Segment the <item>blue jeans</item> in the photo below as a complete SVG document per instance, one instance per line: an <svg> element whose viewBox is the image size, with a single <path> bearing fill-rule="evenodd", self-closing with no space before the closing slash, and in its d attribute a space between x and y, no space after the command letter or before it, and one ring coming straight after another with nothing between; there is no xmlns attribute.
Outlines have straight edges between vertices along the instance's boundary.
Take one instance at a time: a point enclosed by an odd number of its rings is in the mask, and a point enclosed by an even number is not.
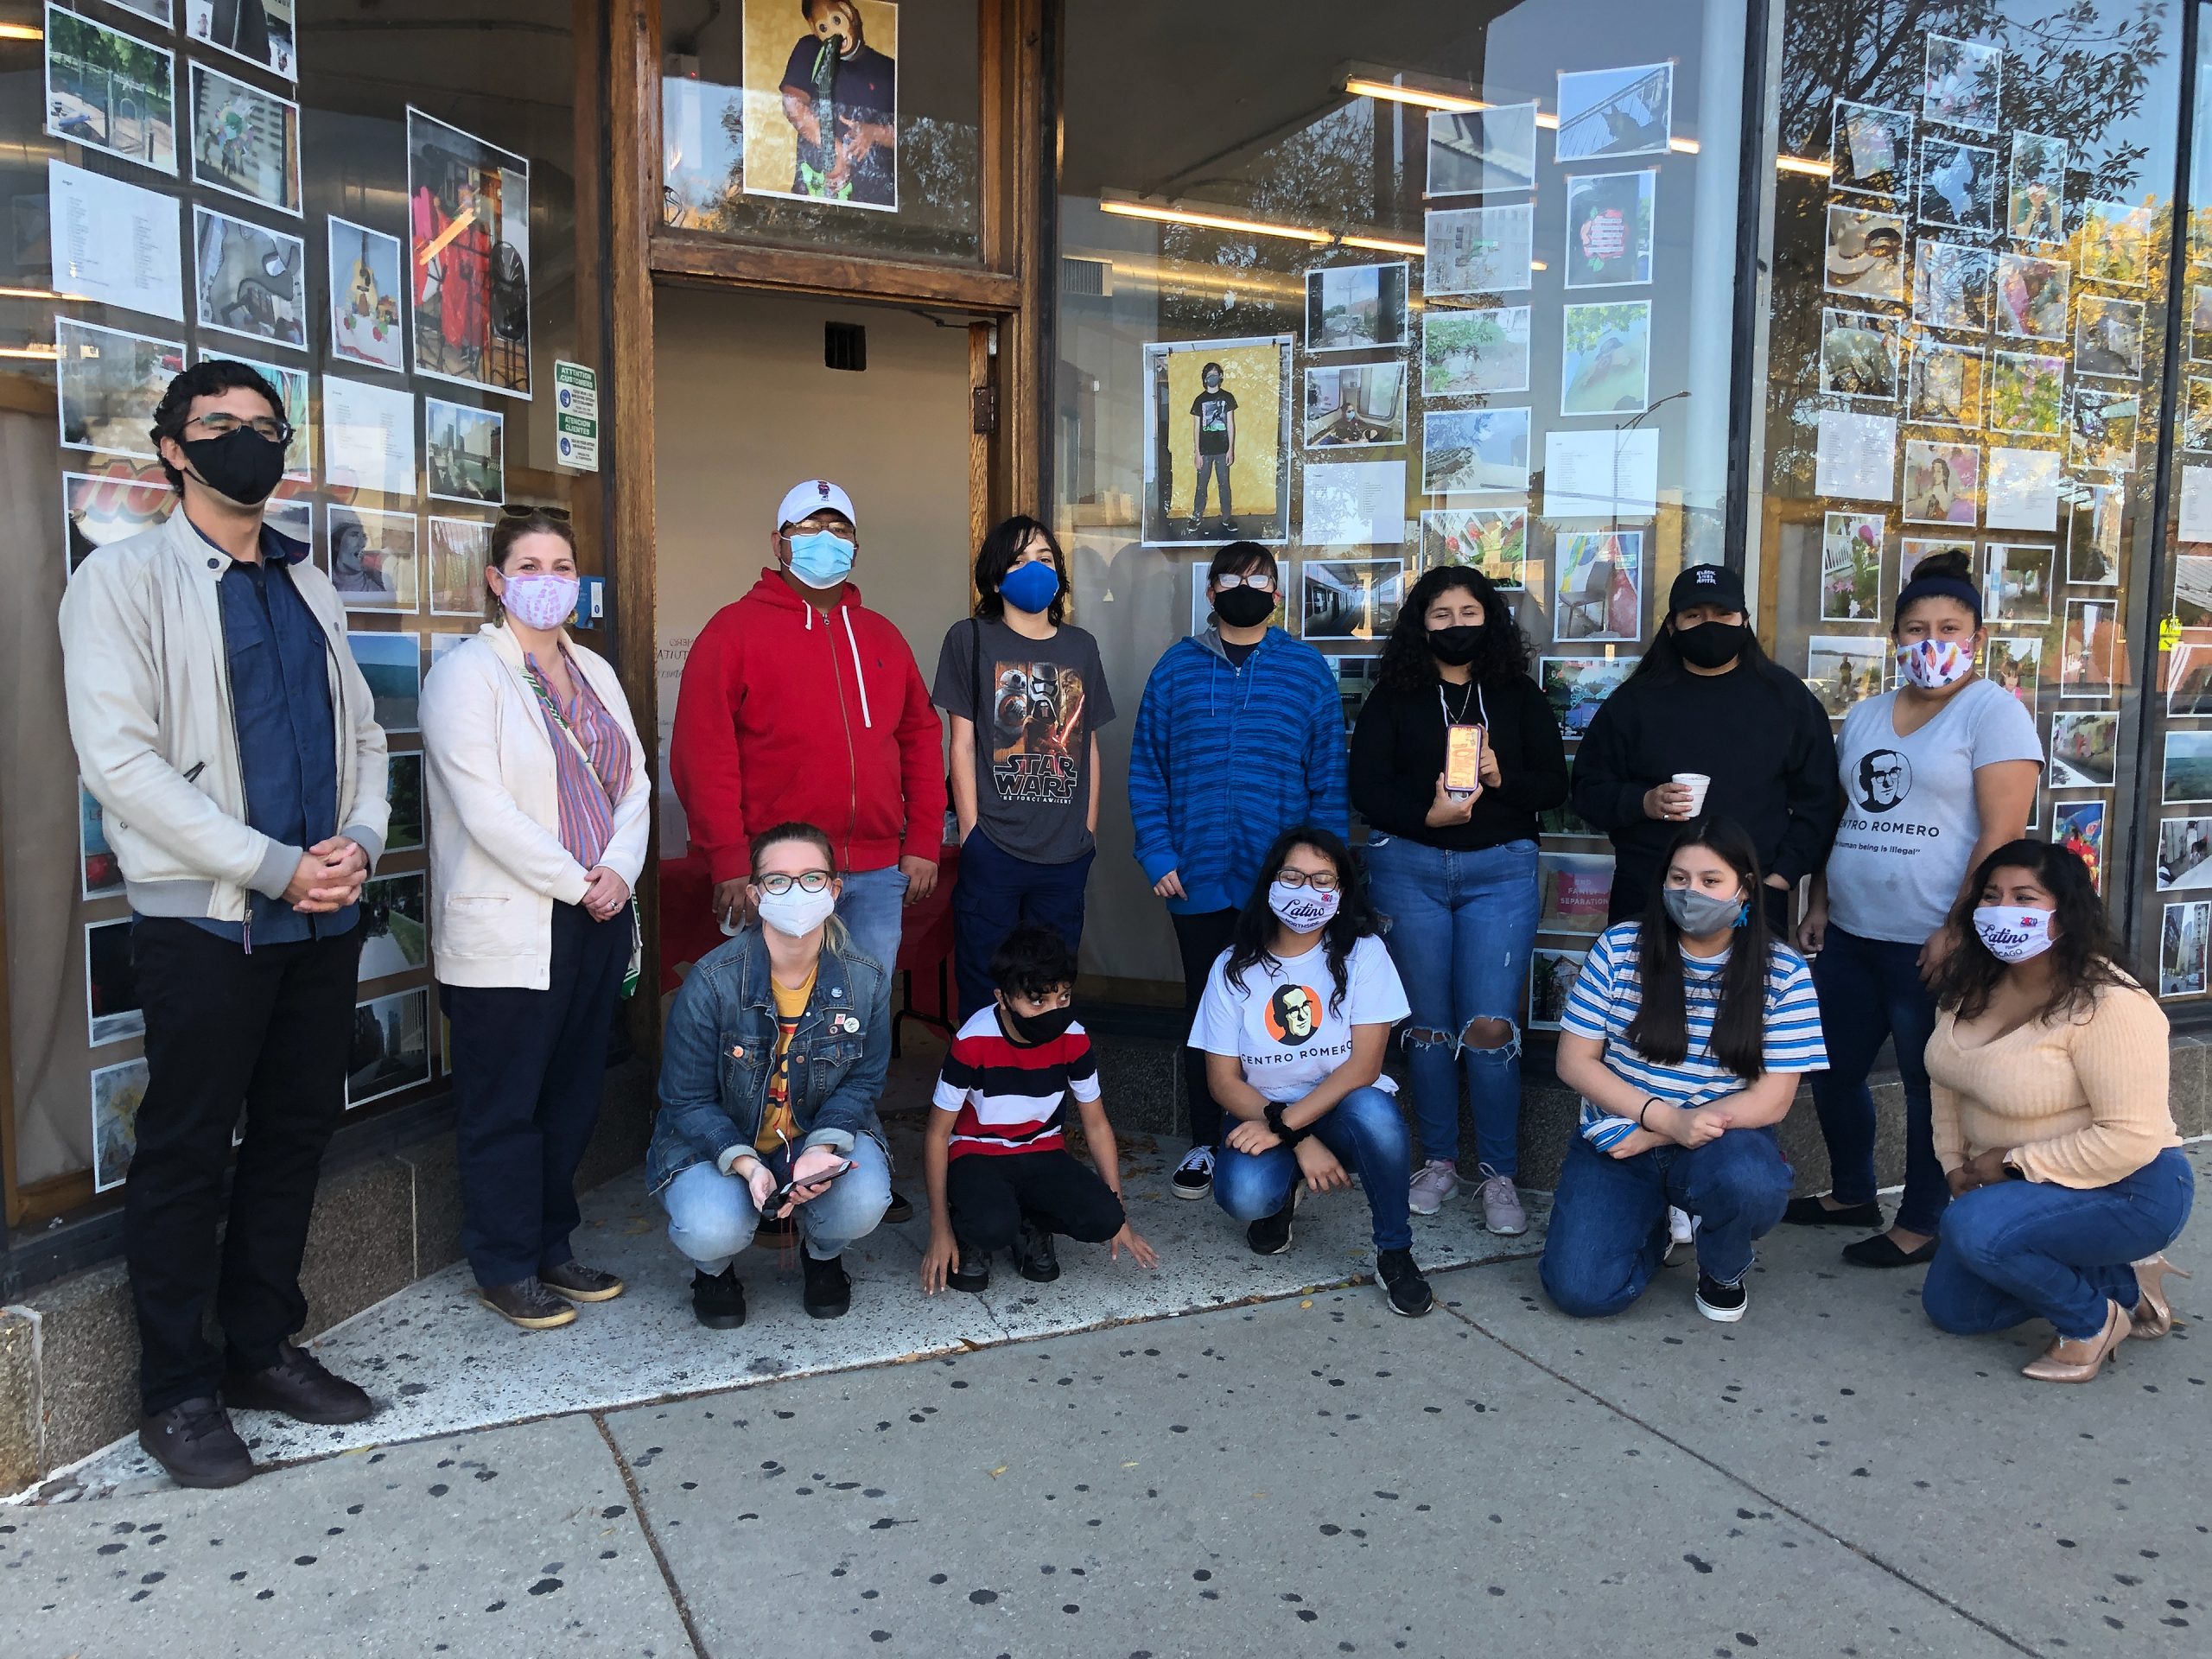
<svg viewBox="0 0 2212 1659"><path fill-rule="evenodd" d="M2005 1330L2040 1314L2067 1338L2091 1339L2103 1329L2107 1301L2133 1312L2141 1294L2130 1263L2163 1250L2180 1235L2192 1207L2194 1174L2181 1150L2169 1147L2137 1172L2101 1189L2073 1189L2043 1182L2007 1180L1973 1190L1954 1201L1923 1287L1923 1308L1936 1326L1957 1335Z"/></svg>
<svg viewBox="0 0 2212 1659"><path fill-rule="evenodd" d="M1699 1220L1695 1253L1700 1270L1722 1284L1735 1283L1756 1259L1752 1243L1778 1224L1794 1179L1770 1128L1738 1128L1693 1150L1666 1144L1620 1160L1599 1152L1578 1135L1571 1141L1555 1196L1539 1275L1549 1297L1563 1312L1578 1318L1606 1317L1621 1312L1639 1299L1667 1250L1669 1205L1682 1208Z"/></svg>
<svg viewBox="0 0 2212 1659"><path fill-rule="evenodd" d="M703 1161L684 1169L658 1195L670 1217L669 1239L700 1271L710 1276L720 1274L753 1241L760 1219L747 1183ZM869 1135L856 1136L850 1157L855 1166L816 1199L800 1205L795 1212L810 1256L824 1262L840 1255L850 1243L874 1231L890 1202L890 1168L885 1151Z"/></svg>
<svg viewBox="0 0 2212 1659"><path fill-rule="evenodd" d="M1385 941L1406 988L1412 1011L1405 1036L1413 1097L1425 1158L1456 1162L1459 1147L1459 1063L1464 1062L1480 1162L1497 1174L1517 1173L1517 1133L1521 1085L1521 1033L1515 1021L1522 1006L1540 907L1536 842L1522 840L1478 851L1447 851L1394 836L1370 839L1366 854L1374 905L1389 924ZM1499 1047L1478 1047L1463 1040L1467 1027L1476 1019L1504 1021L1510 1035Z"/></svg>
<svg viewBox="0 0 2212 1659"><path fill-rule="evenodd" d="M1885 1039L1892 1037L1905 1098L1906 1181L1894 1224L1915 1233L1936 1234L1951 1195L1933 1147L1930 1087L1923 1055L1936 1021L1936 1002L1917 972L1918 944L1871 940L1831 925L1810 967L1819 1002L1830 1069L1812 1074L1811 1087L1830 1160L1832 1192L1839 1204L1857 1205L1876 1199L1877 1112L1866 1078Z"/></svg>
<svg viewBox="0 0 2212 1659"><path fill-rule="evenodd" d="M903 931L903 913L909 880L896 862L880 869L846 872L836 913L847 930L857 951L874 962L883 970L882 997L887 1006Z"/></svg>
<svg viewBox="0 0 2212 1659"><path fill-rule="evenodd" d="M1410 1144L1404 1122L1392 1094L1372 1085L1354 1090L1312 1126L1313 1135L1358 1179L1370 1208L1373 1242L1378 1252L1411 1248L1408 1200ZM1300 1179L1294 1152L1280 1146L1256 1155L1235 1151L1224 1139L1218 1147L1211 1191L1219 1206L1237 1221L1249 1223L1276 1213L1288 1198L1293 1184Z"/></svg>
<svg viewBox="0 0 2212 1659"><path fill-rule="evenodd" d="M955 963L962 1021L994 1001L994 986L989 971L992 957L1015 926L1025 923L1048 925L1074 950L1079 944L1084 919L1085 887L1096 854L1095 847L1069 863L1039 864L1003 851L979 828L964 839L951 901L956 931Z"/></svg>

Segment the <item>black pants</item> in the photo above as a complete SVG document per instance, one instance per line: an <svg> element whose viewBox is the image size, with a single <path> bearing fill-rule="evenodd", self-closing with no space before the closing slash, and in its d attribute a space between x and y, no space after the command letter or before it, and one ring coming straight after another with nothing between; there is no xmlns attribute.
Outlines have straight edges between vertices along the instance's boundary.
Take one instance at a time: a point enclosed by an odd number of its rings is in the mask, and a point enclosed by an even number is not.
<svg viewBox="0 0 2212 1659"><path fill-rule="evenodd" d="M307 1306L297 1281L322 1156L343 1112L361 934L358 926L336 938L244 948L180 918L145 918L134 924L131 948L144 1011L148 1077L124 1202L125 1249L139 1333L142 1408L149 1414L217 1391L223 1370L258 1370L276 1363L278 1344L303 1327ZM242 1104L246 1116L225 1223L222 1182ZM204 1333L211 1301L226 1338L220 1356Z"/></svg>
<svg viewBox="0 0 2212 1659"><path fill-rule="evenodd" d="M947 1205L956 1238L979 1250L1012 1248L1017 1242L1024 1215L1054 1233L1087 1243L1103 1243L1120 1231L1126 1219L1122 1205L1094 1168L1063 1150L1004 1154L972 1154L950 1160L947 1173Z"/></svg>
<svg viewBox="0 0 2212 1659"><path fill-rule="evenodd" d="M1227 908L1211 912L1170 912L1182 959L1185 990L1185 1012L1193 1016L1199 1005L1213 963L1229 945L1239 911ZM1209 1147L1217 1144L1222 1129L1222 1109L1212 1097L1206 1077L1206 1055L1196 1047L1185 1046L1184 1059L1187 1112L1192 1144Z"/></svg>
<svg viewBox="0 0 2212 1659"><path fill-rule="evenodd" d="M630 909L597 923L579 906L554 905L549 982L547 989L441 986L441 1000L450 1026L464 1253L481 1286L514 1283L572 1259L570 1236L581 1219L573 1182L599 1115L613 1014L633 941Z"/></svg>

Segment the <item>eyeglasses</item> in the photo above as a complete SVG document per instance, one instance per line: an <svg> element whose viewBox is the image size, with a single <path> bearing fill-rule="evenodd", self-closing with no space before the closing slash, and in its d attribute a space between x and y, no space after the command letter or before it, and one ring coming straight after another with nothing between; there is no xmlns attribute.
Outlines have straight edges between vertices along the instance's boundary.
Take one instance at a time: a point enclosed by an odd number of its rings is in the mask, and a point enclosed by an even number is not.
<svg viewBox="0 0 2212 1659"><path fill-rule="evenodd" d="M267 416L245 420L227 413L219 412L188 420L188 426L197 425L219 438L248 427L258 435L273 443L287 444L296 430L289 422L278 417Z"/></svg>
<svg viewBox="0 0 2212 1659"><path fill-rule="evenodd" d="M826 890L834 878L830 871L812 870L796 874L759 874L754 877L755 883L767 894L779 896L787 893L795 884L803 893L817 895Z"/></svg>
<svg viewBox="0 0 2212 1659"><path fill-rule="evenodd" d="M1227 591L1242 587L1265 593L1275 592L1277 578L1273 575L1262 571L1242 575L1233 574L1222 575L1214 579L1213 585L1217 590Z"/></svg>
<svg viewBox="0 0 2212 1659"><path fill-rule="evenodd" d="M499 510L503 517L519 518L537 515L568 523L573 518L570 510L562 507L527 502L502 502Z"/></svg>
<svg viewBox="0 0 2212 1659"><path fill-rule="evenodd" d="M1331 892L1339 889L1340 880L1337 874L1331 871L1307 872L1285 866L1277 872L1274 880L1278 884L1292 887L1310 887L1318 892Z"/></svg>

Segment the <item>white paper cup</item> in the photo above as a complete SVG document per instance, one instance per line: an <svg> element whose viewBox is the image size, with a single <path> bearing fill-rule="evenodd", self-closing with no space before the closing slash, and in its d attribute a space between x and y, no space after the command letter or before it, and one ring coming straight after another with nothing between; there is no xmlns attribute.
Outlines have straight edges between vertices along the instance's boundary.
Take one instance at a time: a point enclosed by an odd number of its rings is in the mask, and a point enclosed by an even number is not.
<svg viewBox="0 0 2212 1659"><path fill-rule="evenodd" d="M1693 793L1688 814L1691 817L1695 817L1702 812L1710 783L1708 775L1687 772L1674 774L1670 781L1675 785L1688 786Z"/></svg>

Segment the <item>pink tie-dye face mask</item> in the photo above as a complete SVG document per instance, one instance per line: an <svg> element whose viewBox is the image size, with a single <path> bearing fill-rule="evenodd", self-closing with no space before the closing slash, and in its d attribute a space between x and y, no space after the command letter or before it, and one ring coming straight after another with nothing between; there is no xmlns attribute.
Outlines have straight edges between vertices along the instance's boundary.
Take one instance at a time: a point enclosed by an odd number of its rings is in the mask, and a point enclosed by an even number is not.
<svg viewBox="0 0 2212 1659"><path fill-rule="evenodd" d="M1971 645L1955 640L1923 639L1897 648L1894 654L1900 675L1923 690L1939 690L1955 683L1971 672L1975 663Z"/></svg>
<svg viewBox="0 0 2212 1659"><path fill-rule="evenodd" d="M575 611L581 586L575 577L555 575L532 574L508 576L499 597L502 606L514 619L532 628L548 632L560 627Z"/></svg>

